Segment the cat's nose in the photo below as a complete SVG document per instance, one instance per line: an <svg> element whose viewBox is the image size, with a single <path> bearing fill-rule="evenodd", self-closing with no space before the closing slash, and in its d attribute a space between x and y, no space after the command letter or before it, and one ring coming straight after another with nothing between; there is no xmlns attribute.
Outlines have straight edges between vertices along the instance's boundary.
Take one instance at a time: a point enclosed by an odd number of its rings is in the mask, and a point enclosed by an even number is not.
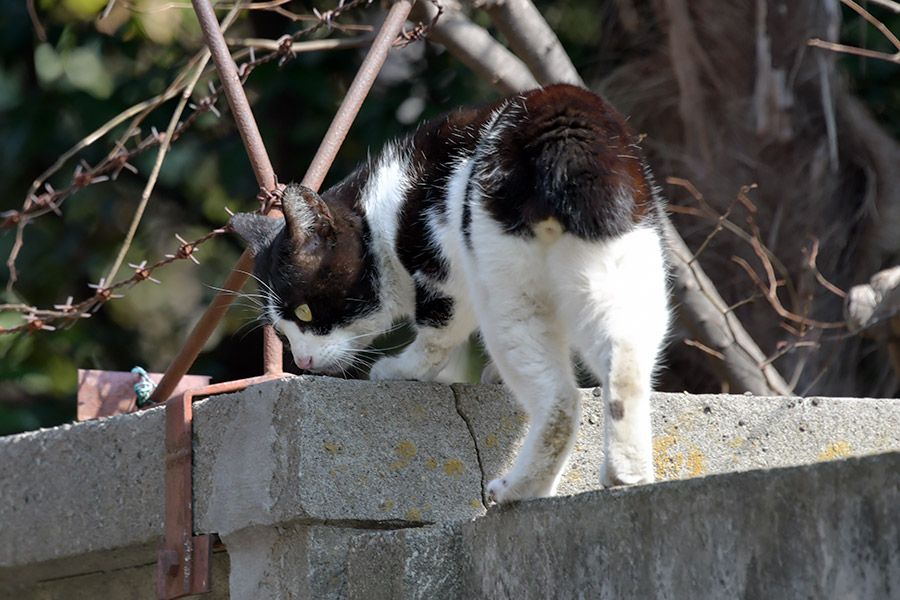
<svg viewBox="0 0 900 600"><path fill-rule="evenodd" d="M311 370L313 366L313 361L312 357L295 357L295 363L300 369L305 370Z"/></svg>

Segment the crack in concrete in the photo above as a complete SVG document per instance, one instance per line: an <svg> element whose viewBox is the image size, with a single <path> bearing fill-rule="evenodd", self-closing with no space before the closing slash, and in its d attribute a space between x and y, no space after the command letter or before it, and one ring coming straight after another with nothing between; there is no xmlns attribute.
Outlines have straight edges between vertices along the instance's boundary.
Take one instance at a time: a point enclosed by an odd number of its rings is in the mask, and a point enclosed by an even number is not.
<svg viewBox="0 0 900 600"><path fill-rule="evenodd" d="M475 451L477 461L480 473L481 493L481 504L487 511L489 507L486 498L486 475L478 442L474 429L468 418L460 406L460 398L457 385L451 383L450 388L453 394L454 398L455 409L464 422L472 439Z"/></svg>

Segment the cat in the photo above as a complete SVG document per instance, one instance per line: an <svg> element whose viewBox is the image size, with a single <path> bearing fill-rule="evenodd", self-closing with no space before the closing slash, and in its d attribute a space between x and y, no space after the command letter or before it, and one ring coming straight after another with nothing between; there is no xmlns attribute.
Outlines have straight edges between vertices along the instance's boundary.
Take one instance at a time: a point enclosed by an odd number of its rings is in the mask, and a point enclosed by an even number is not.
<svg viewBox="0 0 900 600"><path fill-rule="evenodd" d="M433 379L445 366L451 351L478 329L499 377L530 415L530 429L512 470L487 484L487 496L496 503L553 495L575 441L582 411L571 357L575 352L602 383L605 406L605 458L599 478L604 487L654 481L649 398L654 367L665 338L669 317L662 222L664 206L636 142L623 117L596 93L562 83L525 92L481 108L461 108L426 122L320 195L298 185L287 186L282 198L284 220L252 214L235 214L230 225L256 252L255 272L264 299L264 317L287 342L299 369L332 375L356 364L370 342L402 319L412 319L417 336L400 354L380 358L371 368L370 379Z"/></svg>

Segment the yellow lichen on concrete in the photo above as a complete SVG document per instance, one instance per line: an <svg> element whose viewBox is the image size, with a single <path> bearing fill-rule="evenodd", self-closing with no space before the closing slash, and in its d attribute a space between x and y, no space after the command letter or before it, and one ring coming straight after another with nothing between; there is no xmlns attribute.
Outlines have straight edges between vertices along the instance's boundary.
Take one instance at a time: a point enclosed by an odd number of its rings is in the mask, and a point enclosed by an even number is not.
<svg viewBox="0 0 900 600"><path fill-rule="evenodd" d="M401 458L401 459L390 464L390 470L397 470L406 466L410 459L416 455L417 450L414 444L408 441L401 441L394 450Z"/></svg>
<svg viewBox="0 0 900 600"><path fill-rule="evenodd" d="M706 457L697 447L692 445L688 452L688 457L686 462L686 466L690 477L695 477L705 475L708 471Z"/></svg>
<svg viewBox="0 0 900 600"><path fill-rule="evenodd" d="M419 510L415 508L410 508L406 513L406 519L412 521L417 521L421 520L421 515Z"/></svg>
<svg viewBox="0 0 900 600"><path fill-rule="evenodd" d="M686 455L679 452L675 453L671 452L679 440L673 435L668 436L662 436L654 439L654 469L657 480L677 479L684 477L694 477L704 475L708 473L707 459L703 453L697 446L690 444Z"/></svg>
<svg viewBox="0 0 900 600"><path fill-rule="evenodd" d="M680 462L675 461L679 457L682 462L684 457L678 454L674 457L669 456L669 452L676 442L675 436L663 436L654 439L654 448L653 459L656 478L658 480L672 479L677 478L680 466Z"/></svg>
<svg viewBox="0 0 900 600"><path fill-rule="evenodd" d="M497 446L499 442L498 441L495 435L488 435L485 440L485 445L486 447L491 448Z"/></svg>
<svg viewBox="0 0 900 600"><path fill-rule="evenodd" d="M817 460L821 461L849 457L853 455L853 451L850 445L845 441L838 441L827 446L825 450L818 455Z"/></svg>
<svg viewBox="0 0 900 600"><path fill-rule="evenodd" d="M432 457L428 457L426 461L426 468L430 470L436 469L439 465L438 461Z"/></svg>
<svg viewBox="0 0 900 600"><path fill-rule="evenodd" d="M340 447L332 441L326 441L323 445L325 451L332 455L336 454L340 451Z"/></svg>
<svg viewBox="0 0 900 600"><path fill-rule="evenodd" d="M459 478L465 469L465 465L457 459L448 459L445 463L444 467L444 471L449 475Z"/></svg>

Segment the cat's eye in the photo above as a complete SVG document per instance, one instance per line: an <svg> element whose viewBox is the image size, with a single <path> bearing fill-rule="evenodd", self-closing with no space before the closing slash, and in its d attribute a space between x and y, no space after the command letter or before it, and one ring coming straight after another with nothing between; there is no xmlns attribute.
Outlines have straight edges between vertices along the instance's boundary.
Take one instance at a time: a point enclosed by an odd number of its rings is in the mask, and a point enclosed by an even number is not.
<svg viewBox="0 0 900 600"><path fill-rule="evenodd" d="M313 317L310 309L308 304L303 304L298 306L294 310L294 314L300 321L307 322L311 322Z"/></svg>

